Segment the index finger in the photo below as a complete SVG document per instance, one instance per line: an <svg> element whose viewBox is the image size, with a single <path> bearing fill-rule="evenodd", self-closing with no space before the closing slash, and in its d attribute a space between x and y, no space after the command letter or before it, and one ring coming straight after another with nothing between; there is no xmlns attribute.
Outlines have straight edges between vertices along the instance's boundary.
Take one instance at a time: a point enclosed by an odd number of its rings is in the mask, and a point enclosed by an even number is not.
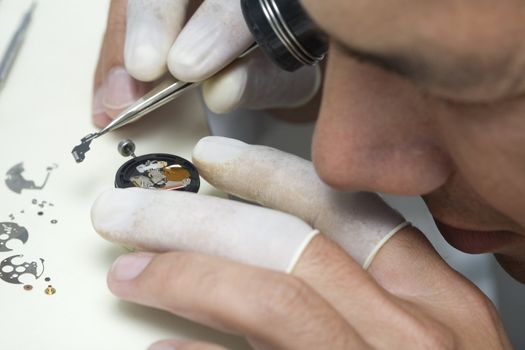
<svg viewBox="0 0 525 350"><path fill-rule="evenodd" d="M209 183L222 190L250 201L256 202L264 206L289 213L302 219L334 240L359 263L363 266L368 266L381 244L406 224L404 218L384 203L378 195L364 192L344 193L335 191L323 183L317 175L312 163L293 155L266 146L250 145L237 140L220 137L207 137L200 140L194 149L192 157L201 174Z"/></svg>
<svg viewBox="0 0 525 350"><path fill-rule="evenodd" d="M239 0L206 0L196 11L186 24L175 41L168 55L168 67L171 73L180 80L192 82L205 80L222 69L230 63L249 47L254 40L244 20Z"/></svg>

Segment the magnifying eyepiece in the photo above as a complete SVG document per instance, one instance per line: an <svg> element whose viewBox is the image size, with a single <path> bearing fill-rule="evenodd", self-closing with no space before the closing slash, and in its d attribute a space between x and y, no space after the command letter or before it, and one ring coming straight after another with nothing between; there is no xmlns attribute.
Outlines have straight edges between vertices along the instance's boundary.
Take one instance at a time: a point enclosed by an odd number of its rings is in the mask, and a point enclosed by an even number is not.
<svg viewBox="0 0 525 350"><path fill-rule="evenodd" d="M294 71L305 65L315 65L324 58L328 49L328 41L326 37L315 24L302 7L298 0L241 0L241 6L245 20L259 46L271 60L286 71Z"/></svg>

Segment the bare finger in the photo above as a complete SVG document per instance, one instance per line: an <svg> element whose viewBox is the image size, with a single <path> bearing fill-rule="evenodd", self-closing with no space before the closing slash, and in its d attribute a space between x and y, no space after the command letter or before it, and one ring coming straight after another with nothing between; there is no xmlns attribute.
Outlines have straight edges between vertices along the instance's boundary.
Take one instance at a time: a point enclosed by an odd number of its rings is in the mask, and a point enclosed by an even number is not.
<svg viewBox="0 0 525 350"><path fill-rule="evenodd" d="M158 255L134 254L124 256L115 262L108 277L108 284L114 294L127 300L162 309L218 329L236 334L241 334L271 348L284 349L364 349L368 348L360 337L330 305L305 283L289 275L240 264L220 258L201 255L196 253L175 252Z"/></svg>
<svg viewBox="0 0 525 350"><path fill-rule="evenodd" d="M110 5L106 30L103 41L94 79L93 94L92 117L93 123L98 127L104 127L117 115L140 97L149 89L149 85L138 81L134 79L129 75L124 67L124 60L123 55L126 26L126 18L127 0L113 0Z"/></svg>

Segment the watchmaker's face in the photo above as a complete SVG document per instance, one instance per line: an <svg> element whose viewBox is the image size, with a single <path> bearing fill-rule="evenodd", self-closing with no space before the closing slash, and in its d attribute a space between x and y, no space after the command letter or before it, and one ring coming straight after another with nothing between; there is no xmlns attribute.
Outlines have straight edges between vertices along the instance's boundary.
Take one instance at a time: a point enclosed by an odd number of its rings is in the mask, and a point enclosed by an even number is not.
<svg viewBox="0 0 525 350"><path fill-rule="evenodd" d="M330 185L343 190L366 190L400 194L422 194L446 239L457 248L471 253L494 252L502 266L517 279L525 282L525 96L525 7L525 2L512 0L432 1L405 0L400 2L324 1L302 0L308 11L333 38L326 75L325 94L314 142L314 162L321 177Z"/></svg>

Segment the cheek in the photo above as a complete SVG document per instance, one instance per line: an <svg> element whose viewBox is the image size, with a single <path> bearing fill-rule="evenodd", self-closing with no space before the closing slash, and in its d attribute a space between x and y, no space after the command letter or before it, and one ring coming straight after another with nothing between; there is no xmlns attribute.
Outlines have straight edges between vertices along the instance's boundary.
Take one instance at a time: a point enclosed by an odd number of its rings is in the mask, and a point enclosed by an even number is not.
<svg viewBox="0 0 525 350"><path fill-rule="evenodd" d="M525 228L525 163L525 120L525 101L516 101L477 107L449 107L441 113L439 117L440 129L446 144L462 177L467 181L474 191L495 209L511 218L523 228Z"/></svg>
<svg viewBox="0 0 525 350"><path fill-rule="evenodd" d="M439 146L439 140L435 137L432 123L427 112L432 110L431 102L425 100L413 87L403 80L371 66L360 64L339 53L336 49L332 49L328 66L322 107L314 138L313 157L316 168L322 179L333 187L344 190L359 190L374 191L398 194L421 194L429 192L443 184L451 171L450 162Z"/></svg>

